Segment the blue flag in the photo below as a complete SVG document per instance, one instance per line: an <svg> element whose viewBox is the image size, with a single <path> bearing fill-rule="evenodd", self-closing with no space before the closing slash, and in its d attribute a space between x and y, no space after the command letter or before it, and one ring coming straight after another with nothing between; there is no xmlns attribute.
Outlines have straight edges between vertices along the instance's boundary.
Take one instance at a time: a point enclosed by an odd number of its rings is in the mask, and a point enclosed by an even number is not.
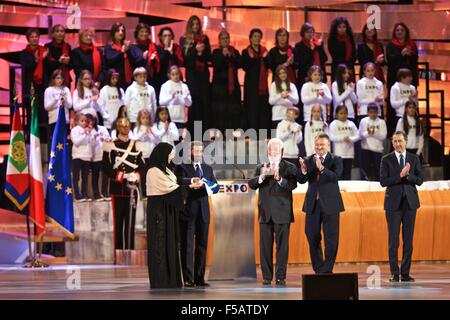
<svg viewBox="0 0 450 320"><path fill-rule="evenodd" d="M52 139L47 181L46 208L47 218L66 233L69 237L74 238L74 225L73 202L71 175L71 160L69 157L69 153L67 141L67 136L65 114L64 108L59 108L58 117Z"/></svg>

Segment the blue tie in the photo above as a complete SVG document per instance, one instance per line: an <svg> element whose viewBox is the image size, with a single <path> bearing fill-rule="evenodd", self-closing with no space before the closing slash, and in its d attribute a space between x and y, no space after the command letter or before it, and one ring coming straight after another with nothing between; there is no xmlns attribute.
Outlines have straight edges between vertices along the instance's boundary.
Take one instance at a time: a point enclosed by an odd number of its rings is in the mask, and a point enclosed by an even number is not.
<svg viewBox="0 0 450 320"><path fill-rule="evenodd" d="M199 164L197 164L196 163L195 168L196 177L203 178L203 173Z"/></svg>
<svg viewBox="0 0 450 320"><path fill-rule="evenodd" d="M400 169L403 169L404 167L404 157L402 153L400 156L399 166L400 164Z"/></svg>

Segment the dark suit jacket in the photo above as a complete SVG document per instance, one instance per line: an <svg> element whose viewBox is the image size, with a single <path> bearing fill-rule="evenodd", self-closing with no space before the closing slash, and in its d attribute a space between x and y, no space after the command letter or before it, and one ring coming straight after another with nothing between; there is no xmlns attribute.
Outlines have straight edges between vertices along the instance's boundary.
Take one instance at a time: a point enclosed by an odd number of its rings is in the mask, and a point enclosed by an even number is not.
<svg viewBox="0 0 450 320"><path fill-rule="evenodd" d="M297 187L296 176L297 168L292 164L284 160L281 160L279 166L279 172L282 179L281 184L273 179L273 177L266 177L264 181L259 185L259 177L263 164L258 165L256 169L256 177L249 180L249 187L255 190L259 189L258 201L259 223L269 223L272 217L272 221L277 224L285 224L294 222L292 203L292 191Z"/></svg>
<svg viewBox="0 0 450 320"><path fill-rule="evenodd" d="M322 174L319 173L315 163L314 155L307 157L305 160L308 169L305 175L299 169L298 178L298 182L302 184L308 182L308 189L305 198L302 211L312 215L318 191L320 196L319 200L321 205L322 211L326 214L337 214L345 210L342 199L338 183L338 180L342 173L343 169L342 159L339 157L328 153L325 158L323 163L324 169ZM317 179L318 173L320 176L318 181Z"/></svg>
<svg viewBox="0 0 450 320"><path fill-rule="evenodd" d="M419 158L414 153L406 152L405 164L410 162L410 172L408 176L401 178L400 175L401 169L394 151L384 156L381 161L380 176L380 185L387 188L385 194L384 209L387 211L395 211L401 208L400 207L402 197L406 197L410 208L414 210L420 207L420 205L416 185L420 186L423 182L421 174L421 167Z"/></svg>
<svg viewBox="0 0 450 320"><path fill-rule="evenodd" d="M195 219L197 215L197 213L201 213L202 218L205 223L210 223L210 211L208 199L208 195L205 186L197 190L189 190L189 193L187 201L187 205L185 209L182 213L180 217L183 220L187 221L191 221ZM182 164L177 166L175 171L177 176L178 182L181 185L187 185L191 184L191 179L196 177L195 170L193 164ZM214 175L213 170L210 166L202 162L201 164L201 168L203 172L203 178L218 183Z"/></svg>

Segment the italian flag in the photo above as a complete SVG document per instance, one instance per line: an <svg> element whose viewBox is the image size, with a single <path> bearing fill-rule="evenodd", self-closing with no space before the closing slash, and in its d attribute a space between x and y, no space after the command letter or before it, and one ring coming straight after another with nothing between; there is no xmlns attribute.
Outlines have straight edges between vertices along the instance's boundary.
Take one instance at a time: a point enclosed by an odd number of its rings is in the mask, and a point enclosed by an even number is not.
<svg viewBox="0 0 450 320"><path fill-rule="evenodd" d="M39 237L43 234L45 227L45 221L46 217L45 212L45 207L43 185L43 175L41 155L38 114L35 97L34 96L31 103L32 109L32 115L30 133L30 152L29 165L30 187L30 193L29 214L31 219L33 220L37 227L37 236Z"/></svg>

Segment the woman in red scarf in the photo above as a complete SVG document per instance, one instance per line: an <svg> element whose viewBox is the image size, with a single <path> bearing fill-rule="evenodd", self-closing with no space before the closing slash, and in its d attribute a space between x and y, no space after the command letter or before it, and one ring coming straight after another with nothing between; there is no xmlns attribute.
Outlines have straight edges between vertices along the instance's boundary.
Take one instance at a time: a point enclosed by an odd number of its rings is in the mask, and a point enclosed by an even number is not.
<svg viewBox="0 0 450 320"><path fill-rule="evenodd" d="M406 68L410 70L413 76L412 84L417 88L418 84L418 52L416 44L410 37L410 32L407 26L404 23L400 22L395 24L392 35L392 39L388 44L386 50L386 55L388 68L387 85L388 93L397 80L397 73L399 69ZM396 111L389 105L387 109L387 115L388 137L395 131L396 125ZM386 100L390 103L390 97Z"/></svg>
<svg viewBox="0 0 450 320"><path fill-rule="evenodd" d="M227 31L223 30L219 34L219 48L215 49L212 54L213 77L211 93L212 99L212 105L211 103L213 117L212 126L224 133L226 129L244 129L243 116L241 102L241 92L237 74L238 69L241 67L241 55L235 48L230 45L230 36Z"/></svg>
<svg viewBox="0 0 450 320"><path fill-rule="evenodd" d="M131 63L130 52L129 48L130 46L130 41L126 39L126 30L124 25L119 22L113 23L110 33L111 43L105 46L105 59L106 69L114 69L120 73L119 82L119 86L124 90L131 84L133 80L132 75L133 71Z"/></svg>
<svg viewBox="0 0 450 320"><path fill-rule="evenodd" d="M79 40L80 46L72 50L71 56L72 64L75 74L77 83L79 78L80 74L83 70L89 70L93 76L94 83L98 89L104 83L104 66L105 66L103 50L95 46L94 41L95 30L91 27L87 28L81 29L79 33Z"/></svg>
<svg viewBox="0 0 450 320"><path fill-rule="evenodd" d="M249 35L250 43L248 47L242 51L242 67L245 72L244 87L244 108L247 115L247 127L257 130L262 129L269 130L271 127L271 109L268 101L269 97L268 88L268 72L269 66L267 49L261 44L263 34L260 29L255 28L251 30Z"/></svg>
<svg viewBox="0 0 450 320"><path fill-rule="evenodd" d="M31 28L27 30L25 35L28 42L28 44L25 49L21 51L20 58L20 62L22 69L21 76L22 74L22 99L23 105L27 111L27 121L25 125L26 132L29 128L31 119L31 97L33 94L32 88L33 88L38 108L39 120L41 124L46 124L48 120L46 119L47 113L44 108L43 98L45 89L44 84L44 60L48 54L48 50L43 46L39 45L40 34L38 29Z"/></svg>
<svg viewBox="0 0 450 320"><path fill-rule="evenodd" d="M296 66L294 58L294 48L289 45L289 32L284 28L280 28L276 31L275 38L275 47L270 50L268 55L269 65L273 75L279 65L283 65L288 71L288 80L292 83L297 83L296 70ZM274 81L274 75L271 80Z"/></svg>
<svg viewBox="0 0 450 320"><path fill-rule="evenodd" d="M159 43L157 46L161 52L160 56L161 70L161 83L167 82L168 78L168 72L170 68L175 65L179 67L179 68L183 66L183 56L181 48L178 44L174 42L175 37L174 32L171 27L162 27L158 33Z"/></svg>
<svg viewBox="0 0 450 320"><path fill-rule="evenodd" d="M356 59L356 51L354 38L351 26L345 17L337 17L332 23L330 29L328 41L328 50L332 58L331 70L332 72L332 81L334 81L337 67L340 64L345 64L351 72L351 81L355 82L354 64Z"/></svg>
<svg viewBox="0 0 450 320"><path fill-rule="evenodd" d="M362 33L363 41L358 46L357 53L358 59L360 66L360 77L363 77L363 66L368 62L372 62L376 65L375 74L375 78L385 84L385 78L383 72L383 67L385 64L384 49L382 44L378 41L376 28L368 28L366 23L363 28Z"/></svg>
<svg viewBox="0 0 450 320"><path fill-rule="evenodd" d="M65 81L65 85L70 88L71 79L70 76L70 71L72 68L70 56L71 48L69 44L65 42L65 28L62 24L58 24L53 26L51 30L52 37L52 41L44 45L48 48L48 54L44 60L44 68L45 72L44 77L44 84L47 88L51 76L56 69L61 69L63 72Z"/></svg>
<svg viewBox="0 0 450 320"><path fill-rule="evenodd" d="M211 115L210 112L210 85L209 81L210 75L209 68L209 64L211 57L211 51L210 42L208 36L203 33L200 18L197 16L191 16L188 21L186 27L185 35L180 38L180 45L183 55L184 65L186 69L186 82L192 95L192 105L189 109L188 124L188 129L193 135L194 121L202 121L202 125L203 131L210 128Z"/></svg>

